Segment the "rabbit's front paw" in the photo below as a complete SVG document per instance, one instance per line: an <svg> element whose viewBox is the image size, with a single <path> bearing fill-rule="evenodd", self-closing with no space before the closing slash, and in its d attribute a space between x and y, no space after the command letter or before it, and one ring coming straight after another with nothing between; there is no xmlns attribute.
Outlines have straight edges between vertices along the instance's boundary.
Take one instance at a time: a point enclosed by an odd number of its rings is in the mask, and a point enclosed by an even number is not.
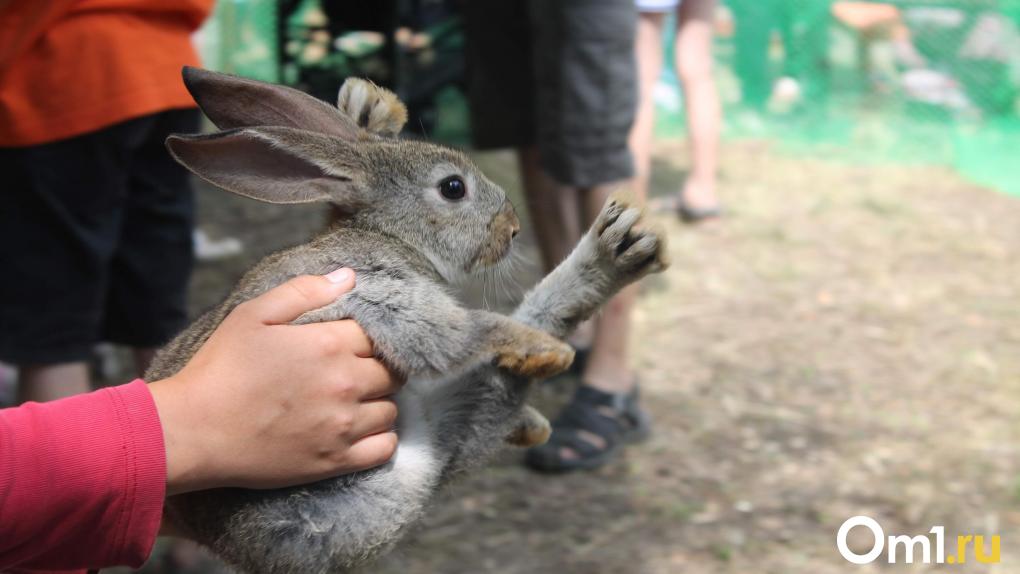
<svg viewBox="0 0 1020 574"><path fill-rule="evenodd" d="M534 332L539 335L527 341L516 341L511 346L498 351L494 361L495 365L516 375L529 378L542 379L556 375L568 369L573 361L574 357L574 350L567 344L543 333Z"/></svg>
<svg viewBox="0 0 1020 574"><path fill-rule="evenodd" d="M632 280L647 274L661 271L669 265L666 250L666 237L664 232L645 225L642 211L631 197L623 193L614 193L607 201L592 227L591 231L595 236L598 247L598 255L601 263L608 264L617 276Z"/></svg>

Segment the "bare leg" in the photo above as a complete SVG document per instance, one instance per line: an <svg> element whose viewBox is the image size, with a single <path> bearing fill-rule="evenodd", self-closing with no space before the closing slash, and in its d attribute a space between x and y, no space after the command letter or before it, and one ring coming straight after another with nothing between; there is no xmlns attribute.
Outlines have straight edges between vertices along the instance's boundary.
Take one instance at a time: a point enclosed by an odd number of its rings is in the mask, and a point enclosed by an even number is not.
<svg viewBox="0 0 1020 574"><path fill-rule="evenodd" d="M582 227L579 191L573 187L560 185L549 177L541 167L539 153L536 146L518 149L518 159L528 207L542 258L544 274L548 274L569 255L586 227ZM570 336L570 342L580 348L590 347L594 328L589 322L581 326Z"/></svg>
<svg viewBox="0 0 1020 574"><path fill-rule="evenodd" d="M639 77L639 104L630 136L630 144L635 164L634 192L639 203L643 203L647 195L650 177L651 145L654 128L654 87L662 65L661 37L664 13L641 13L638 22L635 51L637 55ZM630 312L636 293L634 285L624 289L605 306L596 328L590 359L583 377L585 383L606 392L619 393L628 392L635 383L627 361L627 347L629 338ZM588 224L594 220L610 192L608 187L590 189L585 195L585 220Z"/></svg>
<svg viewBox="0 0 1020 574"><path fill-rule="evenodd" d="M686 0L679 6L676 45L677 73L681 81L684 96L691 151L691 170L681 195L687 205L694 209L706 209L716 207L718 202L715 192L720 121L720 105L712 70L713 19L717 0Z"/></svg>
<svg viewBox="0 0 1020 574"><path fill-rule="evenodd" d="M17 401L19 404L28 401L45 402L91 391L87 364L83 362L76 362L54 365L19 365L19 377Z"/></svg>
<svg viewBox="0 0 1020 574"><path fill-rule="evenodd" d="M575 188L558 185L541 169L538 148L532 147L518 149L518 158L529 212L533 224L543 261L544 270L547 274L568 255L581 236L582 228L579 216L579 207L578 194Z"/></svg>
<svg viewBox="0 0 1020 574"><path fill-rule="evenodd" d="M663 23L665 15L661 13L640 13L638 23L635 52L637 56L639 87L639 103L630 135L630 148L633 154L635 169L634 187L639 195L646 196L649 188L651 164L651 149L655 118L654 88L662 66L662 48L661 43Z"/></svg>
<svg viewBox="0 0 1020 574"><path fill-rule="evenodd" d="M614 393L627 393L634 387L634 379L629 367L627 354L630 326L630 313L636 293L635 286L631 285L622 290L606 304L597 320L590 356L582 378L584 383L605 392ZM583 191L585 223L589 225L595 220L614 188L609 186L600 186ZM643 192L636 196L638 204L643 204L644 200Z"/></svg>

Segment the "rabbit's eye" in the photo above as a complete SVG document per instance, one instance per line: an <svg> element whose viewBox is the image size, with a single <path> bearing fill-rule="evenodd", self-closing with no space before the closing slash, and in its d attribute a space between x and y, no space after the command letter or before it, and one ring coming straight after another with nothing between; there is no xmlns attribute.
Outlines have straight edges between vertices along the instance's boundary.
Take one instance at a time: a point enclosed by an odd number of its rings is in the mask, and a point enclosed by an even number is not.
<svg viewBox="0 0 1020 574"><path fill-rule="evenodd" d="M458 176L452 176L440 181L439 188L441 194L445 199L453 201L460 200L464 198L466 194L466 186L464 181Z"/></svg>

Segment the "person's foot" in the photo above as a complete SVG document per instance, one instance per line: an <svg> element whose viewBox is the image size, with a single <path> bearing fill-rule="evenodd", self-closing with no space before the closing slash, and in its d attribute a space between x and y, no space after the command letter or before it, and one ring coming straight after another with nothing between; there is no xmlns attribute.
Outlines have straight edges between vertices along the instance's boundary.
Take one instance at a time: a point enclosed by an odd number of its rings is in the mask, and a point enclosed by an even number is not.
<svg viewBox="0 0 1020 574"><path fill-rule="evenodd" d="M530 449L525 455L525 464L535 470L545 472L564 472L576 470L597 468L613 460L619 453L624 444L646 439L650 431L650 416L639 406L637 388L627 393L607 393L584 384L578 387L573 398L552 424L552 434L545 444Z"/></svg>
<svg viewBox="0 0 1020 574"><path fill-rule="evenodd" d="M680 195L680 201L682 205L689 209L699 211L719 211L720 207L719 201L715 193L715 187L713 182L701 181L694 178L688 178L685 183Z"/></svg>
<svg viewBox="0 0 1020 574"><path fill-rule="evenodd" d="M686 223L696 224L717 219L722 215L722 209L715 194L714 182L708 181L701 181L695 178L688 178L678 199L675 209L679 217Z"/></svg>
<svg viewBox="0 0 1020 574"><path fill-rule="evenodd" d="M699 223L716 219L722 215L722 209L715 194L714 185L689 178L680 193L671 197L659 198L649 202L650 207L656 212L674 213L686 223Z"/></svg>

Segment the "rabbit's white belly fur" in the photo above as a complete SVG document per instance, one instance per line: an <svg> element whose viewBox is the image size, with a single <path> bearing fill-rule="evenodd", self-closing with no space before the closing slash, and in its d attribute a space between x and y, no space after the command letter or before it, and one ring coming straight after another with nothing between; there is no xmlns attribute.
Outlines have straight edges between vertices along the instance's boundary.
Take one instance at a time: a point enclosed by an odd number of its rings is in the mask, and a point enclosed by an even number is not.
<svg viewBox="0 0 1020 574"><path fill-rule="evenodd" d="M406 489L413 490L430 490L439 477L441 470L434 443L436 434L433 423L433 415L430 408L434 402L435 389L444 386L442 382L417 379L408 381L404 388L396 395L395 401L398 407L399 416L397 430L399 439L397 450L391 462L388 474L396 475L396 480Z"/></svg>

